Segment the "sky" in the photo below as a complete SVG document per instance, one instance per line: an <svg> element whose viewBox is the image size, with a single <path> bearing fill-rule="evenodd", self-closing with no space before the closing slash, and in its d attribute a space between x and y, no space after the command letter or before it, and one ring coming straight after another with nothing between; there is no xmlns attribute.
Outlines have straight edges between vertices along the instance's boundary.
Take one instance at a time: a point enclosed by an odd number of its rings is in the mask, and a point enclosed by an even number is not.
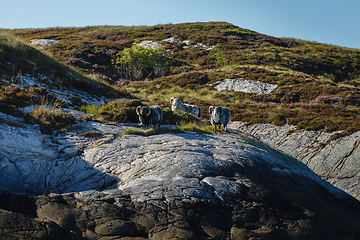
<svg viewBox="0 0 360 240"><path fill-rule="evenodd" d="M288 0L222 0L218 1L208 0L155 0L151 1L137 0L85 0L63 0L59 1L43 0L0 0L0 28L14 29L19 28L77 27L106 25L133 26L145 25L150 26L161 24L195 22L223 21L264 34L277 37L287 37L312 41L346 47L360 49L360 0L304 0L300 1Z"/></svg>

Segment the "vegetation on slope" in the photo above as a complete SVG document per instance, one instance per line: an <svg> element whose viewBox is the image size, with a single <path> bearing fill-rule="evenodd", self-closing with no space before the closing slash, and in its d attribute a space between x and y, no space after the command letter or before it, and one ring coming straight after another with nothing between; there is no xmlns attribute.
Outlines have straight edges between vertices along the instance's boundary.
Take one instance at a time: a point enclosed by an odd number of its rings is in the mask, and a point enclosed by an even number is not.
<svg viewBox="0 0 360 240"><path fill-rule="evenodd" d="M61 40L57 44L47 47L36 47L47 54L47 58L53 57L57 62L70 67L71 71L99 80L123 92L127 91L137 98L136 104L158 104L165 109L170 109L169 99L173 96L183 97L186 102L199 105L203 119L209 118L207 109L211 105L227 106L232 113L232 120L241 120L248 124L255 123L291 124L297 125L298 129L317 130L344 130L349 133L360 130L360 96L359 92L360 82L360 50L293 39L272 37L222 22L170 24L147 27L143 26L137 27L111 26L72 28L24 29L7 31L25 41L36 39L52 39ZM169 66L166 76L158 77L154 76L143 81L132 81L123 77L112 63L117 54L144 40L158 41L168 53ZM217 92L210 84L226 78L241 78L239 77L279 85L278 89L272 93L259 95L230 91ZM99 114L110 120L124 121L125 115L129 117L126 121L138 121L130 112L133 106L123 99L123 104L117 101L96 108ZM11 72L11 66L5 62L15 62L11 59L1 62L0 68L6 68L10 78L18 70ZM32 73L33 69L16 64L19 69ZM47 71L51 68L45 66L37 72ZM161 41L173 37L178 41ZM177 119L169 122L180 122L183 116ZM8 52L2 44L1 52Z"/></svg>
<svg viewBox="0 0 360 240"><path fill-rule="evenodd" d="M76 122L75 117L69 113L63 112L62 110L58 109L48 109L44 107L41 107L37 109L36 110L29 113L25 116L25 120L27 123L34 124L38 124L40 125L40 129L43 134L51 134L54 130L58 130L63 129L72 125Z"/></svg>
<svg viewBox="0 0 360 240"><path fill-rule="evenodd" d="M105 82L101 82L95 79L84 76L77 71L75 71L57 60L44 50L36 49L17 38L13 36L10 30L0 30L0 83L3 82L0 86L12 84L20 84L24 77L27 77L36 81L41 84L42 83L46 84L49 87L59 89L75 89L80 90L101 96L106 95L110 97L115 97L124 96L124 93L114 88Z"/></svg>
<svg viewBox="0 0 360 240"><path fill-rule="evenodd" d="M210 126L206 125L198 125L194 123L185 123L178 127L167 127L153 128L144 130L136 128L129 128L125 130L124 131L120 136L121 137L125 135L135 135L148 136L166 133L178 133L191 132L195 132L201 134L207 134L214 133L214 129Z"/></svg>

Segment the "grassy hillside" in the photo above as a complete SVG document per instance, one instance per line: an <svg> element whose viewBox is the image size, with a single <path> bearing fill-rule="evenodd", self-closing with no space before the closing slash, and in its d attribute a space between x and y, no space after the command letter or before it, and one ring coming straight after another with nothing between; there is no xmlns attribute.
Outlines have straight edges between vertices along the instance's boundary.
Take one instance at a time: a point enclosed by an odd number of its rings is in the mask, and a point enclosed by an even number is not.
<svg viewBox="0 0 360 240"><path fill-rule="evenodd" d="M143 104L159 104L165 108L170 108L169 99L173 96L181 96L187 102L199 105L204 119L208 118L207 108L211 105L226 105L232 113L232 120L240 120L250 123L272 123L278 125L288 123L309 130L346 130L344 134L360 130L360 50L346 48L294 39L272 37L222 22L202 23L170 24L147 27L143 26L137 27L111 26L76 28L19 29L6 32L26 42L36 39L52 39L61 40L57 44L47 47L36 46L38 54L43 54L69 71L112 86L119 91L126 91L141 100ZM133 82L122 78L110 60L120 51L144 40L158 41L169 52L168 57L170 65L166 76ZM240 77L278 85L278 89L272 93L259 95L229 91L218 92L208 84L227 78L240 78ZM4 62L3 52L9 52L6 46L1 45L1 69L6 68L8 79L20 70L24 73L36 75L53 68L46 65L35 68L28 64L20 62L15 63L9 56L23 54L33 50L19 50L9 54ZM118 111L113 107L103 107L96 112L109 118L121 119L120 115L125 111ZM171 37L178 38L177 42L161 41ZM65 76L58 79L68 79L72 86L76 80ZM35 65L42 63L50 64L44 59ZM3 36L0 40L1 44L5 41ZM185 40L192 41L188 46Z"/></svg>
<svg viewBox="0 0 360 240"><path fill-rule="evenodd" d="M14 114L19 114L16 108L36 104L51 104L66 107L66 105L62 100L51 94L42 86L46 86L52 89L63 90L81 90L97 96L105 96L116 97L125 96L126 93L113 87L105 81L100 81L83 75L49 55L46 51L36 49L15 36L8 30L0 30L0 111L2 111ZM29 87L23 88L24 82L24 78L37 83L38 86L34 85ZM75 96L73 101L77 101Z"/></svg>

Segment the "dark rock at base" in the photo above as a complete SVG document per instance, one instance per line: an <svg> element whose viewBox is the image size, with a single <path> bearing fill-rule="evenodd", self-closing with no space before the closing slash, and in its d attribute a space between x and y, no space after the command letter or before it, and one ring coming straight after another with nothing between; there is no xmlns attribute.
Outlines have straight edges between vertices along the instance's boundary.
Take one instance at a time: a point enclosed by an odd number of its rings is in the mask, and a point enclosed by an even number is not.
<svg viewBox="0 0 360 240"><path fill-rule="evenodd" d="M96 200L84 197L78 198L77 194L32 196L28 197L29 201L23 204L36 203L36 216L31 213L17 213L19 206L6 210L0 210L0 239L134 239L288 239L345 240L356 239L360 234L360 219L359 202L351 199L339 199L311 185L311 189L321 191L311 199L302 198L296 194L288 196L285 192L278 192L269 188L264 184L257 183L250 186L246 194L238 195L237 204L229 204L219 201L176 200L172 202L168 202L160 200L151 200L146 202L118 201L110 193L101 200ZM6 194L16 201L20 201L25 196Z"/></svg>

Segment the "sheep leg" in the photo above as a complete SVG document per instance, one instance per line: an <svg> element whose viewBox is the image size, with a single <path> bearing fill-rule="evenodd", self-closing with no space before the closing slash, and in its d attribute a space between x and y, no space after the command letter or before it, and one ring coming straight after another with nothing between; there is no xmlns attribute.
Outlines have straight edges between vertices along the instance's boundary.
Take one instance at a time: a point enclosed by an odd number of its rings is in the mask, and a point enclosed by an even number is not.
<svg viewBox="0 0 360 240"><path fill-rule="evenodd" d="M227 130L227 126L228 125L224 124L224 131L226 134Z"/></svg>
<svg viewBox="0 0 360 240"><path fill-rule="evenodd" d="M200 119L196 117L195 122L195 123L199 125L200 123Z"/></svg>
<svg viewBox="0 0 360 240"><path fill-rule="evenodd" d="M214 126L214 131L216 134L216 123Z"/></svg>

